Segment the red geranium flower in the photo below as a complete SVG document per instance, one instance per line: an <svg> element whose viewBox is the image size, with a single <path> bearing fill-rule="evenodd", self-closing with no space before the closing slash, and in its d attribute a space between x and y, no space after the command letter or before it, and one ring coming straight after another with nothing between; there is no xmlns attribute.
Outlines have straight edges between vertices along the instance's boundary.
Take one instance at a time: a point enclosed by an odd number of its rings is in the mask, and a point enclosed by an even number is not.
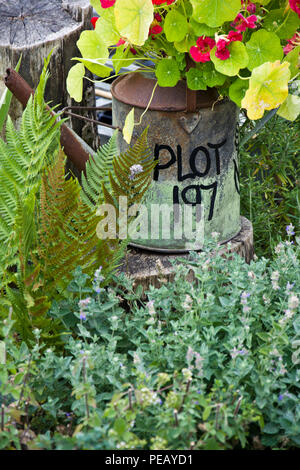
<svg viewBox="0 0 300 470"><path fill-rule="evenodd" d="M241 32L245 31L248 28L252 29L256 28L256 26L255 22L257 21L257 17L256 15L252 15L247 18L244 18L242 14L240 12L235 19L232 24L233 27L235 27L236 31Z"/></svg>
<svg viewBox="0 0 300 470"><path fill-rule="evenodd" d="M230 51L229 51L226 46L231 42L228 42L224 39L220 39L217 43L217 49L215 53L215 56L221 60L227 60L230 56Z"/></svg>
<svg viewBox="0 0 300 470"><path fill-rule="evenodd" d="M230 31L227 36L227 39L230 41L228 42L241 41L243 40L243 37L241 33L236 31Z"/></svg>
<svg viewBox="0 0 300 470"><path fill-rule="evenodd" d="M190 50L190 54L194 61L196 62L200 62L202 63L210 61L210 51L212 50L216 43L214 39L207 37L202 36L197 39L196 45L191 47Z"/></svg>
<svg viewBox="0 0 300 470"><path fill-rule="evenodd" d="M98 21L99 17L92 17L91 20L90 20L95 30L96 22Z"/></svg>
<svg viewBox="0 0 300 470"><path fill-rule="evenodd" d="M108 8L112 7L114 5L116 0L100 0L101 6L101 7L105 9Z"/></svg>
<svg viewBox="0 0 300 470"><path fill-rule="evenodd" d="M300 45L300 32L296 32L294 36L290 39L288 41L287 45L283 48L285 54L287 54L293 50L296 47Z"/></svg>
<svg viewBox="0 0 300 470"><path fill-rule="evenodd" d="M293 11L297 13L300 19L300 0L289 0L290 7Z"/></svg>
<svg viewBox="0 0 300 470"><path fill-rule="evenodd" d="M167 5L171 5L170 4L174 3L175 0L152 0L153 5L162 5L163 3L167 3Z"/></svg>
<svg viewBox="0 0 300 470"><path fill-rule="evenodd" d="M155 35L160 33L164 30L163 29L159 24L154 24L154 25L150 27L149 31L149 35Z"/></svg>
<svg viewBox="0 0 300 470"><path fill-rule="evenodd" d="M254 3L250 2L249 2L247 6L247 11L253 14L256 12L256 5Z"/></svg>

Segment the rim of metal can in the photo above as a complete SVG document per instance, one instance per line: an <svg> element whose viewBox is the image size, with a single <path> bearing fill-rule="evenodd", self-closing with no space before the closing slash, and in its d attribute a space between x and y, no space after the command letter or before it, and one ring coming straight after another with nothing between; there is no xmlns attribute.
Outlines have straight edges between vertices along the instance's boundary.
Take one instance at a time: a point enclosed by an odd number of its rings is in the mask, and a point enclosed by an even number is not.
<svg viewBox="0 0 300 470"><path fill-rule="evenodd" d="M128 245L134 248L142 249L147 251L163 253L168 254L179 254L188 253L192 251L202 251L202 249L201 248L189 249L175 249L170 248L170 249L156 247L154 246L148 246L140 244L129 242ZM238 235L241 231L241 226L240 224L239 230L229 238L218 242L221 245L225 244L229 242Z"/></svg>
<svg viewBox="0 0 300 470"><path fill-rule="evenodd" d="M148 77L143 73L130 73L119 77L112 83L111 90L112 96L119 101L132 106L144 109L146 108L150 100L156 80L157 79ZM163 87L157 86L153 98L148 110L163 111L186 111L187 103L187 88L185 80L180 80L175 87ZM206 108L219 104L225 100L218 100L219 95L215 88L209 88L204 91L197 91L197 109Z"/></svg>

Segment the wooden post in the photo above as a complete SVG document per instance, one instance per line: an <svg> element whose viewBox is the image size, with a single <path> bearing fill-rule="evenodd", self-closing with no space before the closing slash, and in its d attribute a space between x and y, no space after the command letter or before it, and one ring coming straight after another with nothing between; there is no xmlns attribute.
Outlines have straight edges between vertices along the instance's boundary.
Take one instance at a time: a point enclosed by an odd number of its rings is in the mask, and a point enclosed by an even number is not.
<svg viewBox="0 0 300 470"><path fill-rule="evenodd" d="M3 80L6 73L6 69L15 66L22 53L22 60L19 73L24 78L31 88L35 89L39 81L39 77L44 63L44 58L54 49L49 66L50 78L47 86L45 100L53 106L59 104L61 108L77 104L69 96L66 89L66 80L69 70L74 64L71 58L79 55L76 43L82 31L91 28L90 19L92 15L92 8L88 0L0 0L0 75ZM97 125L73 118L69 118L68 125L93 148L98 147ZM82 106L95 106L95 93L94 86L91 82L85 81L84 88ZM17 125L22 113L22 107L14 97L9 114ZM5 88L4 82L0 79L0 96ZM90 117L96 118L90 111Z"/></svg>

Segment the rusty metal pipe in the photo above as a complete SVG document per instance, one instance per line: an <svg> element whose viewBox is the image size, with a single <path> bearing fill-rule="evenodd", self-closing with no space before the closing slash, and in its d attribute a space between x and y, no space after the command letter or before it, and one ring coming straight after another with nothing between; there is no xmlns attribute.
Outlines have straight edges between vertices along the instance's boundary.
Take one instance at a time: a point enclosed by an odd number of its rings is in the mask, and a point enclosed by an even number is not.
<svg viewBox="0 0 300 470"><path fill-rule="evenodd" d="M94 153L87 144L86 144L70 129L64 124L62 124L60 142L66 155L73 163L79 171L84 171L86 163L88 160L90 155ZM12 68L8 68L6 71L6 75L4 79L5 84L7 87L22 105L25 108L30 97L34 92L25 80ZM47 108L52 115L57 115L46 105Z"/></svg>

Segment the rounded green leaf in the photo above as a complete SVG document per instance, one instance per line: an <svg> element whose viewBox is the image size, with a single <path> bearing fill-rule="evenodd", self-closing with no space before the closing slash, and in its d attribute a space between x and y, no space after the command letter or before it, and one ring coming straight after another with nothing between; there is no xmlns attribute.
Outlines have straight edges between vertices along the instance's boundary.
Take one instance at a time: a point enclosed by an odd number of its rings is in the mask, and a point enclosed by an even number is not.
<svg viewBox="0 0 300 470"><path fill-rule="evenodd" d="M280 116L288 120L293 121L297 118L300 113L300 97L298 96L289 94L285 101L283 103L280 107L277 113Z"/></svg>
<svg viewBox="0 0 300 470"><path fill-rule="evenodd" d="M83 31L80 36L79 40L77 42L77 46L80 51L83 58L94 59L98 59L104 64L108 58L109 54L107 46L102 42L98 34L94 31Z"/></svg>
<svg viewBox="0 0 300 470"><path fill-rule="evenodd" d="M229 44L228 48L230 52L230 57L225 60L218 59L215 55L216 47L213 48L210 55L211 59L214 64L217 71L225 75L232 76L237 75L240 69L247 67L249 59L245 46L242 42L236 41Z"/></svg>
<svg viewBox="0 0 300 470"><path fill-rule="evenodd" d="M160 61L157 66L155 72L156 76L158 80L158 85L162 87L174 87L180 79L180 72L176 60L169 58L165 58Z"/></svg>
<svg viewBox="0 0 300 470"><path fill-rule="evenodd" d="M246 108L249 119L254 120L259 119L264 115L264 111L273 109L279 107L284 102L288 95L288 84L290 77L289 63L287 62L280 63L280 61L273 62L275 63L268 62L254 69L250 78L249 87L243 100L242 101L242 107Z"/></svg>
<svg viewBox="0 0 300 470"><path fill-rule="evenodd" d="M266 62L274 62L283 58L283 50L280 41L279 37L274 33L262 29L252 34L250 41L246 43L246 47L249 58L248 69L252 71L255 68L261 65Z"/></svg>
<svg viewBox="0 0 300 470"><path fill-rule="evenodd" d="M169 42L175 42L173 41L179 42L184 39L188 32L188 23L186 17L181 14L177 11L171 10L166 16L164 24L164 30L166 37Z"/></svg>
<svg viewBox="0 0 300 470"><path fill-rule="evenodd" d="M143 45L148 37L149 28L153 20L153 16L154 8L151 0L118 0L115 5L114 9L115 13L116 26L121 36L127 38L133 45Z"/></svg>
<svg viewBox="0 0 300 470"><path fill-rule="evenodd" d="M207 87L203 79L203 75L201 71L200 70L195 68L191 68L187 73L186 75L188 88L192 90L205 90L208 88Z"/></svg>
<svg viewBox="0 0 300 470"><path fill-rule="evenodd" d="M79 40L77 41L77 45L82 55L82 59L77 59L84 63L84 64L91 72L100 77L106 77L110 75L111 70L104 65L108 59L109 53L107 46L102 42L96 30L90 31L83 31L80 36ZM85 59L91 59L95 62L90 62Z"/></svg>
<svg viewBox="0 0 300 470"><path fill-rule="evenodd" d="M287 54L284 60L285 61L289 62L290 66L291 76L291 78L293 78L299 73L300 61L300 46L297 46L297 47Z"/></svg>
<svg viewBox="0 0 300 470"><path fill-rule="evenodd" d="M189 26L188 32L182 41L178 42L174 42L174 47L175 47L177 51L184 53L189 51L192 46L196 44L196 39L197 39L193 32L192 28Z"/></svg>
<svg viewBox="0 0 300 470"><path fill-rule="evenodd" d="M107 17L100 17L96 23L95 31L98 36L100 41L106 46L111 46L118 43L120 36L116 29L115 20L113 12Z"/></svg>
<svg viewBox="0 0 300 470"><path fill-rule="evenodd" d="M227 77L216 70L213 63L212 62L208 62L201 65L201 71L203 75L203 79L207 86L213 88L211 87L222 86L225 82L227 78Z"/></svg>
<svg viewBox="0 0 300 470"><path fill-rule="evenodd" d="M267 31L276 33L280 39L288 39L292 37L298 29L300 24L300 20L298 16L295 12L290 9L287 12L284 8L282 9L276 9L271 11L264 19L263 26Z"/></svg>
<svg viewBox="0 0 300 470"><path fill-rule="evenodd" d="M203 23L199 23L192 18L190 20L190 24L194 32L197 37L204 36L214 37L216 32L217 32L218 28L212 28Z"/></svg>
<svg viewBox="0 0 300 470"><path fill-rule="evenodd" d="M193 8L193 18L199 23L204 23L213 28L220 26L225 22L234 20L241 8L241 0L191 0Z"/></svg>
<svg viewBox="0 0 300 470"><path fill-rule="evenodd" d="M83 64L81 63L77 63L79 64L74 65L69 71L66 83L67 85L67 90L69 94L75 101L80 102L82 101L83 85L83 79L85 72L85 68Z"/></svg>
<svg viewBox="0 0 300 470"><path fill-rule="evenodd" d="M112 70L110 67L101 64L100 65L98 61L94 59L90 59L86 58L76 57L75 59L79 61L89 70L94 74L102 78L107 77L111 74Z"/></svg>
<svg viewBox="0 0 300 470"><path fill-rule="evenodd" d="M243 80L239 78L237 80L233 82L229 88L229 96L232 101L237 104L238 107L241 108L241 103L249 87L249 83L247 80Z"/></svg>

